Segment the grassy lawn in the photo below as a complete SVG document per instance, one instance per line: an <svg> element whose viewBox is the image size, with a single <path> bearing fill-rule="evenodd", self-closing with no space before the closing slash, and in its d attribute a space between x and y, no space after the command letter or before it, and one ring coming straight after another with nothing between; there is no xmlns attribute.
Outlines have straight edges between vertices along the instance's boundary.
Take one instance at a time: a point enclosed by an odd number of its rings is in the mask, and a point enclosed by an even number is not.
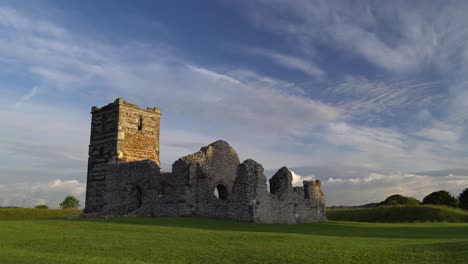
<svg viewBox="0 0 468 264"><path fill-rule="evenodd" d="M287 225L265 225L219 220L192 218L130 218L108 219L65 219L13 220L0 221L0 263L190 263L465 263L468 259L468 223L444 223L388 224L341 222L332 221L321 224Z"/></svg>

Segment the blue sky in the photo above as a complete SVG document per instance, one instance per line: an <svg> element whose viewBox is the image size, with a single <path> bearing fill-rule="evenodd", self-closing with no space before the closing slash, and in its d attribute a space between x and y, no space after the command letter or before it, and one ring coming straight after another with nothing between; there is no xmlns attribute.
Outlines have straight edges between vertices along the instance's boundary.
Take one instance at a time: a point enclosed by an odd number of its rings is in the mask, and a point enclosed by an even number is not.
<svg viewBox="0 0 468 264"><path fill-rule="evenodd" d="M0 3L0 113L3 128L0 132L0 205L58 204L65 194L73 194L84 200L91 105L102 106L120 97L143 106L162 107L161 142L162 168L168 170L174 160L218 139L227 140L237 151L242 159L252 158L263 164L269 177L284 164L295 172L295 185L302 179L322 179L329 205L356 204L379 201L395 192L420 198L433 191L445 188L456 195L468 185L466 114L468 110L467 70L468 66L468 20L465 16L468 6L464 1L427 2L415 1L255 1L6 1Z"/></svg>

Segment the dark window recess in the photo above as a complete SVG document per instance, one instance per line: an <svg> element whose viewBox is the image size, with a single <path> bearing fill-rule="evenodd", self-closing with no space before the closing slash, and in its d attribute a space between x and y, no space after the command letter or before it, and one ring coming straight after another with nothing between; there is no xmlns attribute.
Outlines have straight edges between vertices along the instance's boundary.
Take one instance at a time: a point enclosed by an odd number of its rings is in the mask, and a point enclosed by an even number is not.
<svg viewBox="0 0 468 264"><path fill-rule="evenodd" d="M106 131L106 116L102 116L101 123L101 129L103 132Z"/></svg>
<svg viewBox="0 0 468 264"><path fill-rule="evenodd" d="M140 115L139 119L138 130L141 131L143 126L143 119Z"/></svg>
<svg viewBox="0 0 468 264"><path fill-rule="evenodd" d="M161 184L161 194L164 195L166 194L167 183L166 181L162 181Z"/></svg>
<svg viewBox="0 0 468 264"><path fill-rule="evenodd" d="M134 188L132 192L132 199L133 207L136 209L141 208L142 204L142 189L138 186Z"/></svg>

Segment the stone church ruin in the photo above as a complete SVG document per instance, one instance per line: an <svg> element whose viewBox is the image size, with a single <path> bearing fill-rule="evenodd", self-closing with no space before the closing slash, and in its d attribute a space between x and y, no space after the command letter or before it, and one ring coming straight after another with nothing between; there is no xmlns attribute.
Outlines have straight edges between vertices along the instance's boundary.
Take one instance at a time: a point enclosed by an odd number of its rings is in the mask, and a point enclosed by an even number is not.
<svg viewBox="0 0 468 264"><path fill-rule="evenodd" d="M89 152L85 214L89 216L121 216L125 215L148 216L195 216L217 218L264 223L285 223L289 224L325 221L325 201L319 180L303 181L303 187L292 187L292 173L284 166L269 180L269 191L262 165L250 159L241 162L235 150L224 141L220 140L203 147L197 152L181 158L174 162L171 172L161 172L159 157L160 108L140 108L121 99L117 99L112 103L100 108L92 107L92 119Z"/></svg>

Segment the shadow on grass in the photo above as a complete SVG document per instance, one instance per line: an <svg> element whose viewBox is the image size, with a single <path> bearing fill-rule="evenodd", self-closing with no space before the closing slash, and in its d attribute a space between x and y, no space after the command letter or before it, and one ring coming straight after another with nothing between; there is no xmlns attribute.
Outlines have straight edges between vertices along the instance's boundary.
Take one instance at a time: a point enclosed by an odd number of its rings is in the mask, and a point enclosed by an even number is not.
<svg viewBox="0 0 468 264"><path fill-rule="evenodd" d="M468 236L468 224L423 223L392 224L361 223L332 221L325 223L318 223L291 225L275 224L259 224L225 220L198 218L170 217L145 218L132 217L128 218L96 219L81 219L78 221L95 222L113 224L121 224L142 225L163 227L186 228L203 230L222 231L255 232L284 233L295 234L346 237L405 238L449 239L466 239Z"/></svg>

